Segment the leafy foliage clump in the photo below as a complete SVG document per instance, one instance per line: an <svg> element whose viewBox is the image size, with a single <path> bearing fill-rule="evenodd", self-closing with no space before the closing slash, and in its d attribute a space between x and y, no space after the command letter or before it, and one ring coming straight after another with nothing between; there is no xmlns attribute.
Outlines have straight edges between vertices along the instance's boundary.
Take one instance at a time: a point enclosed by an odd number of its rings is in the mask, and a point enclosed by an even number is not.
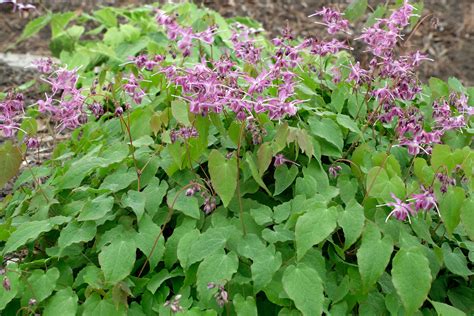
<svg viewBox="0 0 474 316"><path fill-rule="evenodd" d="M472 195L474 158L471 146L474 91L453 78L446 83L434 77L424 86L416 79L416 66L429 58L417 53L407 55L397 43L405 30L415 27L421 8L405 2L392 10L380 5L369 17L359 40L367 45L372 59L365 65L355 61L350 53L350 40L295 39L288 28L279 39L266 40L258 23L246 18L223 19L217 13L188 4L128 9L103 8L89 15L70 12L43 16L27 25L23 39L50 23L52 30L51 48L61 65L45 59L36 64L49 88L45 99L23 112L22 96L12 93L5 96L1 104L0 129L13 139L0 148L1 185L16 174L27 151L37 147L37 118L47 115L56 125L55 133L73 130L69 141L58 144L51 159L40 166L29 167L15 180L15 193L2 200L1 237L3 285L0 289L0 309L2 314L87 315L246 315L393 314L460 315L473 313L474 203ZM327 8L316 13L330 33L351 34L349 23L363 17L368 1L353 1L344 15Z"/></svg>

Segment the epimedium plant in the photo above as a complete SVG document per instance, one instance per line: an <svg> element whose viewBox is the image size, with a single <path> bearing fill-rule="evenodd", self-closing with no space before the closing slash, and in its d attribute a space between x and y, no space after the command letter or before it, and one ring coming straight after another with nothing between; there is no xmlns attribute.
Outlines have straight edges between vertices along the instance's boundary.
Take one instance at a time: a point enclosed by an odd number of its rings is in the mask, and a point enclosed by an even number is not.
<svg viewBox="0 0 474 316"><path fill-rule="evenodd" d="M0 130L13 139L1 147L2 185L16 174L28 151L37 147L40 141L35 135L37 118L43 114L56 124L55 133L72 130L70 140L57 144L51 159L42 165L29 167L14 181L15 192L2 200L2 229L3 285L0 289L0 308L4 314L85 315L171 315L207 315L230 314L245 315L392 314L461 315L473 313L472 264L474 257L472 119L473 91L452 77L447 83L433 77L425 87L416 77L416 67L428 58L419 53L406 53L401 35L418 24L421 7L403 1L391 7L382 4L371 13L361 34L354 35L350 23L364 16L368 1L353 1L344 14L325 7L310 18L327 27L330 39L296 39L287 27L280 37L267 41L258 23L246 18L223 19L217 13L188 4L130 9L104 8L91 14L62 13L45 15L27 25L23 39L50 23L52 31L51 51L62 61L42 60L35 63L47 88L45 98L25 110L21 94L10 93L0 102ZM358 62L349 54L354 40L366 44L369 63Z"/></svg>

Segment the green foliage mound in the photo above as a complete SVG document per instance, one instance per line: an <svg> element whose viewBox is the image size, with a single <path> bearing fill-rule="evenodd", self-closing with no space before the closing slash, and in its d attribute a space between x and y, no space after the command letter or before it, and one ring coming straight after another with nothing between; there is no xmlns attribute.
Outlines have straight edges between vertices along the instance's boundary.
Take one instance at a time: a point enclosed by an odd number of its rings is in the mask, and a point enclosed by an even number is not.
<svg viewBox="0 0 474 316"><path fill-rule="evenodd" d="M14 139L0 147L1 185L15 175L28 149L34 146L37 118L47 112L58 125L56 132L72 127L70 140L57 144L51 159L42 165L26 168L14 183L15 192L1 201L0 248L3 261L0 306L3 315L255 315L472 315L474 311L473 265L474 257L474 225L472 123L474 92L452 77L447 83L433 77L427 86L419 83L411 70L404 68L409 57L391 57L372 46L376 61L362 67L350 55L349 42L295 40L287 29L281 39L267 40L258 23L246 18L224 19L216 13L187 3L163 6L157 14L151 6L132 9L104 8L90 14L63 13L45 15L27 25L23 39L51 24L51 50L66 68L43 69L48 83L59 82L61 74L74 79L71 86L63 85L46 95L56 97L60 103L27 108ZM380 17L398 18L391 13L410 9L405 6L379 6L368 18L365 26L387 31L387 26L374 24ZM368 1L353 1L344 17L354 21L364 16ZM323 23L349 32L340 15L329 20L323 11ZM404 27L413 28L421 11L419 6L411 7L413 15ZM72 108L77 100L80 105L78 117ZM400 65L401 74L388 66Z"/></svg>

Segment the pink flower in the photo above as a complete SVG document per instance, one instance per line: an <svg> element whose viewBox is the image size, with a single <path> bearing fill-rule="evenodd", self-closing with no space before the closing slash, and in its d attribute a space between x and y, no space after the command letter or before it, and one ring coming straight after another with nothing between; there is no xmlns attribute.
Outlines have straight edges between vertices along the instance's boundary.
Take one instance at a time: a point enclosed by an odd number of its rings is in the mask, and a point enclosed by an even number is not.
<svg viewBox="0 0 474 316"><path fill-rule="evenodd" d="M380 206L386 206L393 207L393 209L388 215L386 219L386 222L392 216L393 216L399 220L405 220L407 217L410 222L411 222L410 217L410 215L415 215L416 213L413 209L413 204L404 202L398 198L392 193L391 194L391 195L395 202L391 202L381 205L377 205Z"/></svg>
<svg viewBox="0 0 474 316"><path fill-rule="evenodd" d="M420 210L428 211L431 209L435 208L440 216L439 210L437 205L437 201L432 188L427 189L423 186L421 186L421 189L422 193L416 194L412 194L413 199L410 199L415 201L415 207L416 211L422 211Z"/></svg>
<svg viewBox="0 0 474 316"><path fill-rule="evenodd" d="M330 8L324 7L319 11L308 17L317 16L321 16L324 24L327 28L329 34L334 34L341 31L345 32L349 32L349 24L348 20L343 19L341 13L337 11Z"/></svg>

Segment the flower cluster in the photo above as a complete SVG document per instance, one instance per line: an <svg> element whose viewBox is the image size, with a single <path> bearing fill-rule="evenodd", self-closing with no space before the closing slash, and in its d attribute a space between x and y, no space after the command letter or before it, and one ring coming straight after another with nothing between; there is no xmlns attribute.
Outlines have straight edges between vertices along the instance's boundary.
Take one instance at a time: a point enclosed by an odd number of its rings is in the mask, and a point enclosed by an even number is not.
<svg viewBox="0 0 474 316"><path fill-rule="evenodd" d="M51 58L42 58L44 59L40 59L33 61L33 64L40 73L45 74L50 74L53 70L54 64Z"/></svg>
<svg viewBox="0 0 474 316"><path fill-rule="evenodd" d="M181 294L177 294L172 300L167 300L164 304L165 307L169 307L170 309L174 314L179 312L183 311L183 307L180 305L180 301L182 297L182 295Z"/></svg>
<svg viewBox="0 0 474 316"><path fill-rule="evenodd" d="M191 182L188 189L186 189L185 194L186 196L190 197L195 195L196 193L201 192L201 197L204 198L203 209L204 213L207 215L211 213L215 210L217 206L217 202L215 197L211 195L209 191L207 190L201 190L201 185L195 182Z"/></svg>
<svg viewBox="0 0 474 316"><path fill-rule="evenodd" d="M170 133L170 138L172 143L176 143L179 139L186 140L191 138L195 138L199 137L199 134L195 127L183 127L176 130L172 130Z"/></svg>
<svg viewBox="0 0 474 316"><path fill-rule="evenodd" d="M293 70L299 63L301 50L309 47L302 45L295 46L289 45L289 38L277 39L273 40L277 49L274 55L270 56L272 62L264 66L257 75L253 76L238 67L225 55L218 60L206 60L202 57L201 62L187 68L179 68L174 65L161 67L161 72L165 74L169 81L182 89L181 97L188 102L192 113L204 115L210 112L220 113L227 108L236 114L237 119L243 120L262 112L267 112L271 119L278 120L286 116L292 116L296 114L298 104L305 101L295 99L294 93L297 77ZM259 51L255 46L253 41L249 39L251 33L248 28L242 27L234 32L233 40L235 56L254 64L261 59ZM277 96L269 95L268 91L277 88ZM241 42L240 37L247 39ZM241 33L237 33L240 29Z"/></svg>
<svg viewBox="0 0 474 316"><path fill-rule="evenodd" d="M0 102L0 131L2 131L4 137L9 138L15 136L16 132L20 127L19 120L24 114L24 97L21 93L14 94L13 92L9 92L4 100Z"/></svg>
<svg viewBox="0 0 474 316"><path fill-rule="evenodd" d="M255 119L251 117L247 119L246 129L250 134L252 138L252 143L255 145L261 144L263 141L263 137L267 136L267 131L259 125L257 123Z"/></svg>
<svg viewBox="0 0 474 316"><path fill-rule="evenodd" d="M191 187L186 190L185 195L189 197L192 196L194 196L196 193L201 191L201 186L196 183L191 183Z"/></svg>
<svg viewBox="0 0 474 316"><path fill-rule="evenodd" d="M390 202L379 206L386 206L393 207L393 210L387 215L386 222L392 215L399 220L403 220L408 219L411 223L410 216L414 216L421 211L425 211L426 212L435 209L440 217L441 216L438 207L436 198L432 187L426 188L423 184L420 188L421 193L412 194L410 199L403 201L395 196L392 192L391 196L395 202Z"/></svg>
<svg viewBox="0 0 474 316"><path fill-rule="evenodd" d="M375 24L364 30L363 34L358 38L368 45L370 52L379 57L389 57L399 40L402 36L401 33L405 27L409 24L409 20L415 8L406 1L399 9L394 11L389 18L377 20Z"/></svg>
<svg viewBox="0 0 474 316"><path fill-rule="evenodd" d="M39 111L51 115L52 120L56 122L58 130L74 129L80 126L86 122L87 118L84 108L84 103L86 98L83 94L83 89L77 88L78 74L78 69L68 70L67 68L51 66L49 61L40 61L36 63L37 67L48 76L42 79L51 86L51 95L45 94L45 100L38 100ZM51 72L47 73L48 69Z"/></svg>
<svg viewBox="0 0 474 316"><path fill-rule="evenodd" d="M399 56L395 52L396 45L403 37L402 33L405 27L409 25L409 20L414 14L414 7L405 0L400 8L396 10L387 18L377 20L375 24L364 30L361 36L355 39L362 40L367 46L369 51L373 56L368 65L368 69L363 68L359 62L352 64L346 81L354 84L356 88L365 84L369 94L378 104L376 111L378 120L383 123L390 123L397 119L395 124L399 145L406 146L410 154L417 155L421 152L430 154L433 145L441 142L442 137L446 131L466 127L466 116L471 116L474 110L467 105L467 97L462 94L452 94L448 100L434 101L432 118L435 126L430 126L428 130L425 129L426 119L414 105L408 105L407 101L413 101L419 96L422 89L416 77L416 68L424 61L431 60L420 52ZM314 15L322 16L324 23L328 28L329 34L339 30L346 30L348 26L339 13L331 9L324 8ZM328 43L333 43L328 46L336 51L340 49L348 49L344 44L336 40L326 43L322 43L312 40L306 40L306 46L312 46L311 52L323 56L328 53L335 53L327 48ZM333 81L338 83L342 80L340 71L336 69Z"/></svg>
<svg viewBox="0 0 474 316"><path fill-rule="evenodd" d="M228 303L228 299L229 297L228 293L225 289L224 286L216 284L211 282L212 283L209 283L207 287L208 289L212 289L217 288L217 291L214 296L218 305L221 307Z"/></svg>
<svg viewBox="0 0 474 316"><path fill-rule="evenodd" d="M339 12L330 8L323 7L320 11L318 11L309 17L317 16L321 16L323 22L322 24L326 26L329 34L334 34L338 32L349 32L349 24L348 20L342 18L342 14Z"/></svg>
<svg viewBox="0 0 474 316"><path fill-rule="evenodd" d="M177 45L178 49L182 52L183 56L188 56L191 54L191 50L193 46L193 39L199 40L207 44L212 44L214 40L215 27L211 27L204 31L199 33L194 33L191 27L183 27L178 24L176 18L168 16L165 12L161 10L157 10L156 20L158 24L166 28L167 35L170 40L177 40Z"/></svg>
<svg viewBox="0 0 474 316"><path fill-rule="evenodd" d="M250 36L256 33L256 30L247 27L239 23L235 23L234 26L237 29L232 32L231 40L233 44L236 57L246 61L251 64L256 64L260 61L262 49L255 45L256 41Z"/></svg>
<svg viewBox="0 0 474 316"><path fill-rule="evenodd" d="M146 94L140 87L139 83L142 79L143 78L138 78L133 75L134 74L129 74L128 78L126 78L126 82L123 86L123 89L128 95L136 104L140 104L142 102L143 98Z"/></svg>
<svg viewBox="0 0 474 316"><path fill-rule="evenodd" d="M448 189L448 186L455 186L456 184L456 179L447 175L448 174L442 173L438 173L436 174L436 178L440 183L441 185L440 190L442 193L446 193Z"/></svg>
<svg viewBox="0 0 474 316"><path fill-rule="evenodd" d="M146 54L141 54L137 56L130 56L129 59L131 62L135 64L138 68L143 69L143 68L149 71L151 71L162 62L165 58L163 55L159 55L149 56Z"/></svg>

